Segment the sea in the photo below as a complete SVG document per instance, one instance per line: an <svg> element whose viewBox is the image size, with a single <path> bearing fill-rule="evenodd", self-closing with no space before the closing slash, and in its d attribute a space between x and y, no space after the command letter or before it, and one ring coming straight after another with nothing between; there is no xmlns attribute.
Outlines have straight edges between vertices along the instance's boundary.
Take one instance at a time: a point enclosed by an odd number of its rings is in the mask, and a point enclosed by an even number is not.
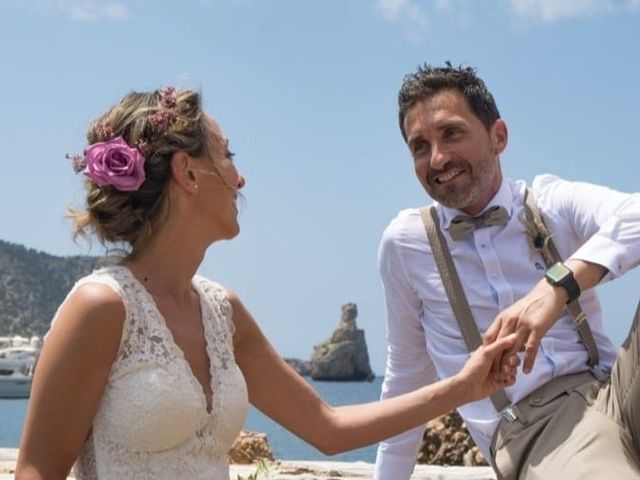
<svg viewBox="0 0 640 480"><path fill-rule="evenodd" d="M326 456L291 433L273 421L251 406L248 413L244 428L250 430L266 434L270 445L277 459L288 460L349 461L363 461L373 463L375 459L377 445L375 445L332 456ZM308 377L304 377L317 392L330 404L334 406L375 401L379 399L382 377L377 377L371 382L337 382L315 381ZM0 399L0 448L18 448L28 403L28 399Z"/></svg>

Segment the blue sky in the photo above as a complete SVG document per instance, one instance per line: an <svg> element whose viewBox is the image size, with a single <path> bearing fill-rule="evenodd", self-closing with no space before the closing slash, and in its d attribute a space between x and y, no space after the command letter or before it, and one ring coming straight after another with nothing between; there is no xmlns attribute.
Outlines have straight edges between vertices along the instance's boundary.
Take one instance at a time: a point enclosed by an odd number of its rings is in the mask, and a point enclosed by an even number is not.
<svg viewBox="0 0 640 480"><path fill-rule="evenodd" d="M373 369L382 375L385 358L383 298L375 266L380 233L398 210L429 201L413 175L412 164L397 127L396 95L403 76L425 61L436 64L449 60L475 66L494 94L511 133L509 145L501 160L506 174L529 181L538 173L551 172L570 179L600 183L624 191L638 191L638 110L640 106L640 0L322 0L194 0L188 1L0 0L0 66L5 94L1 106L0 238L59 255L87 253L87 248L73 243L63 213L68 202L82 203L81 179L74 175L63 155L83 151L86 124L128 91L171 85L201 89L207 111L220 121L247 181L241 217L242 233L236 240L213 245L200 271L237 291L282 355L308 358L314 345L328 337L339 320L341 303L358 303L360 327L365 328ZM617 343L624 339L638 296L639 272L601 288L608 331ZM95 242L89 254L100 254L104 250Z"/></svg>

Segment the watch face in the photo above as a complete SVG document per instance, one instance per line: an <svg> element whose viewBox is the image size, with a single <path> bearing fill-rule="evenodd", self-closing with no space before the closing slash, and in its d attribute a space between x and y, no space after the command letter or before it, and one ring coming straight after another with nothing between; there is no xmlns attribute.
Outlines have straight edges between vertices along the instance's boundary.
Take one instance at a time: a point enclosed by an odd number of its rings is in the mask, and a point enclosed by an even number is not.
<svg viewBox="0 0 640 480"><path fill-rule="evenodd" d="M561 281L561 280L570 273L570 269L561 263L556 263L551 267L547 270L546 275L550 280L557 282Z"/></svg>

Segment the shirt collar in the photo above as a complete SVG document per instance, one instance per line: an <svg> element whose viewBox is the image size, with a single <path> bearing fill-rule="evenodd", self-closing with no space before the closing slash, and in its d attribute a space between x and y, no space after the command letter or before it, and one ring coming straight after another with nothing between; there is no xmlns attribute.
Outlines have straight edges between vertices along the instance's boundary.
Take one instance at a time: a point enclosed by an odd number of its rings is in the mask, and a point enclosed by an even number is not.
<svg viewBox="0 0 640 480"><path fill-rule="evenodd" d="M499 188L495 195L478 215L482 214L486 210L494 206L503 206L506 210L511 218L513 207L513 196L509 182L503 177ZM457 209L450 208L440 204L437 204L438 208L440 211L440 216L443 228L448 229L453 218L457 215L465 213Z"/></svg>

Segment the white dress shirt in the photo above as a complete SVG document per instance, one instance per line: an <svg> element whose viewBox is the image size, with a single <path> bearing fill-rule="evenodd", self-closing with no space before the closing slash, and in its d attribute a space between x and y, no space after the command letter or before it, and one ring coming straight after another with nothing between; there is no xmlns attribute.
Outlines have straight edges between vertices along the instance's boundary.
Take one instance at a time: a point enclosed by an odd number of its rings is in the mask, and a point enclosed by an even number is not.
<svg viewBox="0 0 640 480"><path fill-rule="evenodd" d="M449 303L428 242L419 209L408 209L400 212L383 233L379 253L379 269L384 290L387 322L388 355L381 398L393 397L454 374L460 370L468 357L468 352ZM468 301L481 334L491 325L497 314L528 293L547 271L543 259L529 247L523 223L525 182L505 179L487 208L496 205L504 206L511 216L507 225L482 228L456 242L448 236L448 226L459 211L436 204L444 235L459 273ZM626 194L596 185L566 181L551 175L540 175L533 180L532 191L563 259L578 259L602 265L609 270L605 280L618 276L640 263L640 194ZM514 403L553 378L586 370L588 354L580 340L571 315L567 311L542 339L532 372L526 375L519 372L515 385L505 390ZM379 480L401 480L410 478L424 429L420 427L380 443L376 463L375 478ZM481 452L488 458L491 440L500 418L489 398L460 407L459 411ZM600 353L600 367L610 371L616 356L616 349L603 331L600 305L595 290L582 292L580 303L587 316Z"/></svg>

